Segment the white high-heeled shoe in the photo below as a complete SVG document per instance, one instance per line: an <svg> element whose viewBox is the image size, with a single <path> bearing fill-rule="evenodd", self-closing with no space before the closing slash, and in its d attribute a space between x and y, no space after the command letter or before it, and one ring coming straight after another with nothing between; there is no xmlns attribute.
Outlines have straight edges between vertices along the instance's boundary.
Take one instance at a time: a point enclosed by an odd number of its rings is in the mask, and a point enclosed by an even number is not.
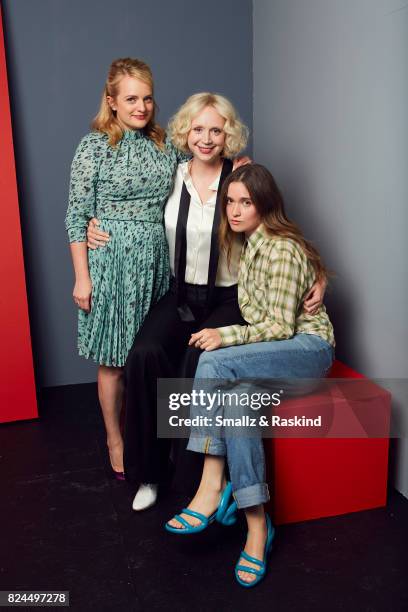
<svg viewBox="0 0 408 612"><path fill-rule="evenodd" d="M137 492L133 501L132 506L133 510L137 511L144 510L152 506L156 503L158 492L158 485L149 483L142 483L139 488Z"/></svg>

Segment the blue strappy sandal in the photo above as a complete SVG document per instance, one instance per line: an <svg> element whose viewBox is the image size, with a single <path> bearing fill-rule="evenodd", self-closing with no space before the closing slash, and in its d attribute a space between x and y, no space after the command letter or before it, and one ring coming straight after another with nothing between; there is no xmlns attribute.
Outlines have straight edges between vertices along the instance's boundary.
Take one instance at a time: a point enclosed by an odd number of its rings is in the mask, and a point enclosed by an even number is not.
<svg viewBox="0 0 408 612"><path fill-rule="evenodd" d="M271 522L269 515L265 513L265 517L267 526L267 537L262 561L249 555L243 550L240 555L238 562L235 568L235 577L239 584L247 588L252 587L259 583L265 577L267 566L267 559L272 547L272 543L275 535L275 530ZM244 571L255 575L257 577L250 582L242 580L238 574L239 571ZM238 564L241 558L259 566L259 569L244 565Z"/></svg>
<svg viewBox="0 0 408 612"><path fill-rule="evenodd" d="M168 532L179 534L191 534L200 532L207 528L208 525L216 521L225 526L229 526L235 523L237 519L237 505L235 501L230 504L230 500L232 493L232 486L230 482L228 482L221 496L220 502L216 512L208 517L200 513L187 508L183 509L180 514L184 514L199 519L201 523L195 526L191 525L189 522L179 515L175 515L174 518L184 526L180 528L174 527L166 523L165 528Z"/></svg>

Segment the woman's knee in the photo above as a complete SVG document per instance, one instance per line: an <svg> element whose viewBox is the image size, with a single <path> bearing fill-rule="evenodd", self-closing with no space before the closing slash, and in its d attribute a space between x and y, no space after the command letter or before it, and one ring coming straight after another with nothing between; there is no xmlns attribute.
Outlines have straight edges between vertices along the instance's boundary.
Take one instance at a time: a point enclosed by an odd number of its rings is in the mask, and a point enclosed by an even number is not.
<svg viewBox="0 0 408 612"><path fill-rule="evenodd" d="M198 377L202 376L204 378L218 377L225 374L225 368L221 358L218 351L204 351L201 355L198 364L196 375Z"/></svg>
<svg viewBox="0 0 408 612"><path fill-rule="evenodd" d="M105 380L121 380L123 377L123 368L119 367L100 365L98 371L98 378Z"/></svg>
<svg viewBox="0 0 408 612"><path fill-rule="evenodd" d="M155 363L160 363L165 356L165 351L162 345L158 342L153 341L151 342L142 342L134 344L127 358L125 366L125 374L127 379L131 376L133 376L138 373L144 372L146 366L153 367Z"/></svg>
<svg viewBox="0 0 408 612"><path fill-rule="evenodd" d="M202 351L198 348L192 346L187 348L184 354L181 364L181 376L184 378L194 378Z"/></svg>

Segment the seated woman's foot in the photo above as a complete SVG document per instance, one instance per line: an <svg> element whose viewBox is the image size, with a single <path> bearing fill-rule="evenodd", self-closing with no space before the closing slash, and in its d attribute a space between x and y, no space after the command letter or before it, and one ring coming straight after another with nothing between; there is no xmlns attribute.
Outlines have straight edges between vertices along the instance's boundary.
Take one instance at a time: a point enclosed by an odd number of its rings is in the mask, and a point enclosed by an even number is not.
<svg viewBox="0 0 408 612"><path fill-rule="evenodd" d="M212 488L208 487L200 487L195 496L190 503L187 508L204 515L204 516L209 517L216 511L219 505L221 496L226 484L225 482L221 487ZM186 520L188 524L194 527L200 525L202 521L195 517L180 512L179 516ZM184 525L180 523L177 519L174 518L168 521L169 526L179 529L185 529Z"/></svg>
<svg viewBox="0 0 408 612"><path fill-rule="evenodd" d="M262 523L264 524L259 526L259 528L248 531L246 543L244 551L250 556L263 562L264 559L265 545L267 537L267 529L266 520ZM238 572L239 577L245 582L249 583L257 579L256 575L249 572L245 572L240 570ZM239 565L246 566L259 570L260 568L259 564L255 564L242 557L239 560Z"/></svg>
<svg viewBox="0 0 408 612"><path fill-rule="evenodd" d="M123 454L123 441L112 443L108 443L108 449L110 461L112 469L115 473L122 473L122 475L124 471Z"/></svg>

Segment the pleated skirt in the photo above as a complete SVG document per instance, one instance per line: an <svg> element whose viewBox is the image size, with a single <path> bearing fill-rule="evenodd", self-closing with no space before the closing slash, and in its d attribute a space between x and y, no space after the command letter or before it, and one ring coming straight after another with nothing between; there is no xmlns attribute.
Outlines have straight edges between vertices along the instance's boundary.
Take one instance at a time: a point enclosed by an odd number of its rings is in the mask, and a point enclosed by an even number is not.
<svg viewBox="0 0 408 612"><path fill-rule="evenodd" d="M134 221L108 220L101 219L101 229L110 234L110 240L106 246L88 252L89 267L92 284L91 309L89 314L79 309L78 328L78 350L80 355L93 360L101 365L120 367L124 365L136 335L150 309L168 290L170 273L168 247L163 224Z"/></svg>

